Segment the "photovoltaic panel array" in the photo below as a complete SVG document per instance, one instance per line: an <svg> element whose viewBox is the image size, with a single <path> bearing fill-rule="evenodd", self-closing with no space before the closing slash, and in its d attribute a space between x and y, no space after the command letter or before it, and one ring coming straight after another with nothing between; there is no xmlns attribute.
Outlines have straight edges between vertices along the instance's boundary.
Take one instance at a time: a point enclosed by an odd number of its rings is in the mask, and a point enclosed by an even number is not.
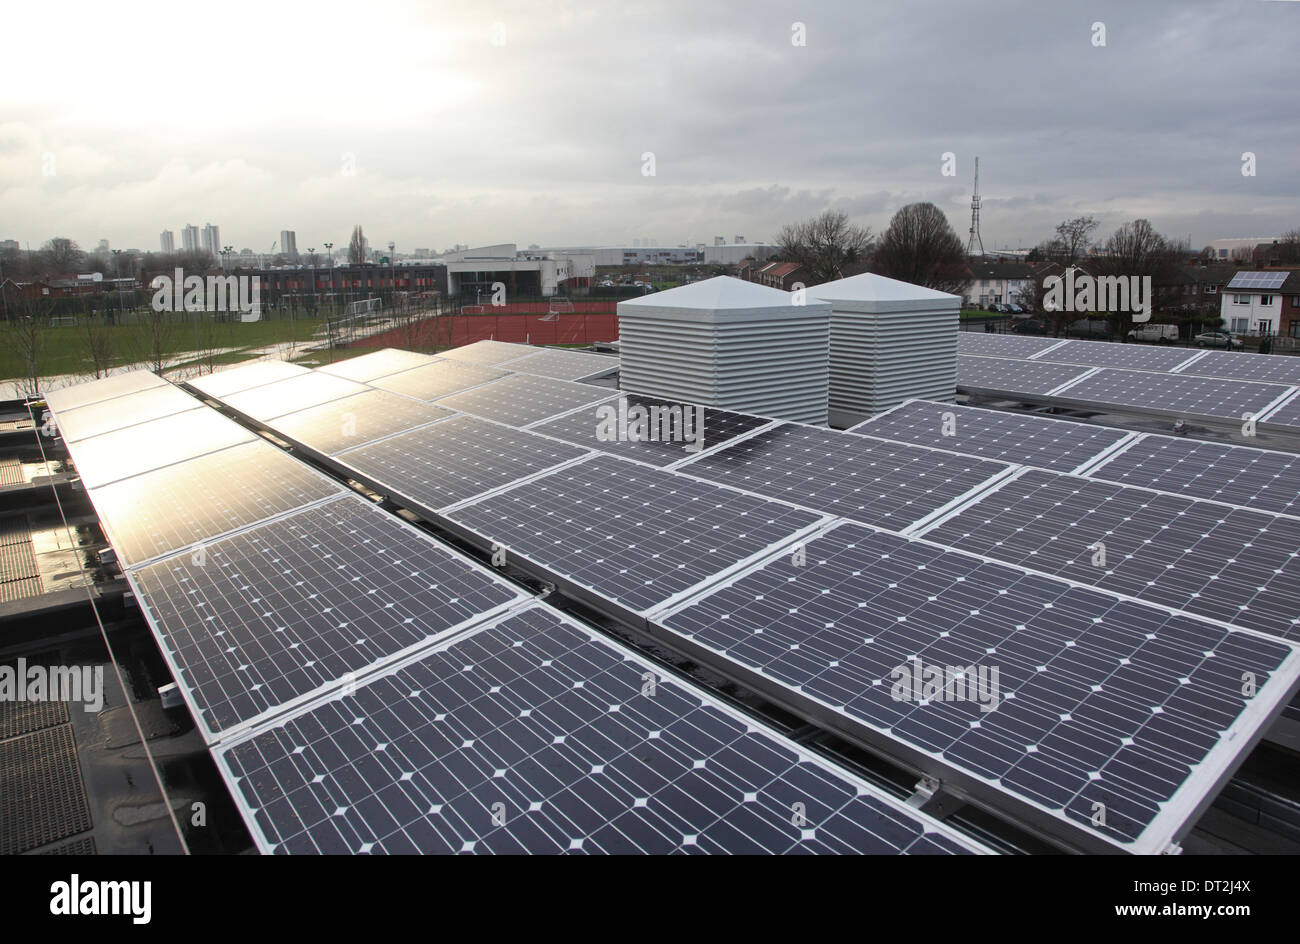
<svg viewBox="0 0 1300 944"><path fill-rule="evenodd" d="M203 408L195 399L169 383L75 408L59 410L59 433L65 442L73 442L166 416Z"/></svg>
<svg viewBox="0 0 1300 944"><path fill-rule="evenodd" d="M166 381L149 371L136 370L44 392L44 400L51 410L62 412L128 394L166 385Z"/></svg>
<svg viewBox="0 0 1300 944"><path fill-rule="evenodd" d="M537 605L447 642L362 684L354 692L320 703L218 750L218 762L264 853L787 853L960 854L988 850L791 743L701 692L671 680L621 646Z"/></svg>
<svg viewBox="0 0 1300 944"><path fill-rule="evenodd" d="M666 466L771 423L768 418L687 404L634 394L625 394L532 427L537 432L624 458L659 466Z"/></svg>
<svg viewBox="0 0 1300 944"><path fill-rule="evenodd" d="M445 397L437 401L438 406L494 420L510 426L522 427L604 399L609 395L601 388L543 377L515 374L488 384Z"/></svg>
<svg viewBox="0 0 1300 944"><path fill-rule="evenodd" d="M1058 395L1063 399L1120 406L1132 409L1151 409L1180 414L1239 420L1246 414L1257 415L1287 392L1287 388L1275 385L1179 375L1109 369L1103 369L1072 385Z"/></svg>
<svg viewBox="0 0 1300 944"><path fill-rule="evenodd" d="M261 440L236 445L182 462L130 477L96 489L92 496L99 518L121 561L128 566L187 547L321 499L342 493L342 488L328 478Z"/></svg>
<svg viewBox="0 0 1300 944"><path fill-rule="evenodd" d="M197 722L210 742L267 715L411 651L449 631L518 602L522 595L487 572L445 549L428 536L354 495L347 495L205 544L201 553L178 555L133 571L130 575L180 686L187 692Z"/></svg>
<svg viewBox="0 0 1300 944"><path fill-rule="evenodd" d="M451 360L441 360L436 363L371 380L370 385L399 394L427 401L431 401L506 376L504 371Z"/></svg>
<svg viewBox="0 0 1300 944"><path fill-rule="evenodd" d="M319 367L319 371L359 382L368 382L377 378L437 362L437 358L414 352L392 348L387 348Z"/></svg>
<svg viewBox="0 0 1300 944"><path fill-rule="evenodd" d="M275 418L270 423L276 432L323 455L333 455L344 450L453 415L451 411L382 390L367 391Z"/></svg>
<svg viewBox="0 0 1300 944"><path fill-rule="evenodd" d="M254 420L265 422L280 416L363 392L370 388L363 384L319 372L310 372L301 376L260 386L218 398L232 409Z"/></svg>
<svg viewBox="0 0 1300 944"><path fill-rule="evenodd" d="M1028 568L1288 639L1300 637L1294 587L1300 576L1300 520L1100 481L1032 469L1004 483L924 533L929 540Z"/></svg>
<svg viewBox="0 0 1300 944"><path fill-rule="evenodd" d="M1088 369L1082 366L959 354L957 366L957 388L963 392L1020 393L1042 395L1083 375Z"/></svg>
<svg viewBox="0 0 1300 944"><path fill-rule="evenodd" d="M1231 291L1240 289L1249 290L1275 290L1282 287L1290 273L1286 271L1279 272L1261 271L1238 271L1233 277L1224 290Z"/></svg>
<svg viewBox="0 0 1300 944"><path fill-rule="evenodd" d="M958 351L963 354L988 355L1011 357L1028 357L1045 350L1059 343L1059 339L960 331L958 335Z"/></svg>
<svg viewBox="0 0 1300 944"><path fill-rule="evenodd" d="M990 459L1069 472L1133 435L1124 430L1022 414L928 401L914 400L854 427L851 431L892 440L939 448Z"/></svg>
<svg viewBox="0 0 1300 944"><path fill-rule="evenodd" d="M1258 510L1300 516L1300 456L1289 453L1163 436L1145 435L1087 473L1091 477L1239 505Z"/></svg>
<svg viewBox="0 0 1300 944"><path fill-rule="evenodd" d="M1115 598L893 535L845 523L807 543L803 560L783 553L657 620L688 652L862 742L885 751L1087 849L1103 841L1133 852L1159 852L1178 839L1231 773L1243 743L1289 699L1300 678L1300 653L1292 646ZM1243 695L1246 672L1261 684Z"/></svg>
<svg viewBox="0 0 1300 944"><path fill-rule="evenodd" d="M1276 411L1269 413L1263 423L1273 425L1292 427L1300 427L1300 396L1295 396L1281 405Z"/></svg>
<svg viewBox="0 0 1300 944"><path fill-rule="evenodd" d="M539 349L532 353L508 362L505 366L510 371L571 381L577 381L611 372L619 369L619 359L612 356L560 349Z"/></svg>
<svg viewBox="0 0 1300 944"><path fill-rule="evenodd" d="M495 366L521 357L530 353L533 349L526 345L514 344L489 340L484 340L439 353L442 357L483 366Z"/></svg>
<svg viewBox="0 0 1300 944"><path fill-rule="evenodd" d="M1121 344L1080 340L1070 340L1039 355L1034 360L1059 363L1103 367L1112 367L1163 372L1179 366L1197 353L1186 348L1137 344Z"/></svg>
<svg viewBox="0 0 1300 944"><path fill-rule="evenodd" d="M1300 383L1300 357L1282 356L1270 356L1234 351L1215 350L1206 352L1179 371L1180 374L1223 378L1295 385Z"/></svg>
<svg viewBox="0 0 1300 944"><path fill-rule="evenodd" d="M187 380L188 386L206 395L219 398L258 386L309 374L309 369L281 360L260 360Z"/></svg>
<svg viewBox="0 0 1300 944"><path fill-rule="evenodd" d="M786 542L821 520L820 516L779 503L603 455L598 455L450 512L447 518L481 540L504 547L509 560L528 560L576 588L635 614L642 614L743 561Z"/></svg>
<svg viewBox="0 0 1300 944"><path fill-rule="evenodd" d="M584 455L587 451L524 431L516 430L471 416L459 416L343 453L336 458L372 487L389 494L399 494L417 506L433 511L500 488Z"/></svg>
<svg viewBox="0 0 1300 944"><path fill-rule="evenodd" d="M860 522L903 530L1010 468L1001 463L808 426L785 424L754 435L682 466L683 473Z"/></svg>

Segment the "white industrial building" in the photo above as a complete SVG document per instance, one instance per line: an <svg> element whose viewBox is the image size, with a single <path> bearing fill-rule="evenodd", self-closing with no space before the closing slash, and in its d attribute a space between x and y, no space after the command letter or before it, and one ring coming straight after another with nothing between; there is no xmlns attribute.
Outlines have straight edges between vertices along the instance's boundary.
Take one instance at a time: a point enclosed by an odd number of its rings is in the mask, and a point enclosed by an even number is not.
<svg viewBox="0 0 1300 944"><path fill-rule="evenodd" d="M576 278L590 279L594 272L595 263L591 253L575 252L571 254L547 250L518 252L516 244L500 244L491 246L470 248L443 255L440 260L447 266L449 295L467 300L472 296L480 304L490 304L494 288L498 284L506 286L507 302L512 294L523 297L552 296L559 294Z"/></svg>
<svg viewBox="0 0 1300 944"><path fill-rule="evenodd" d="M814 302L799 304L786 292L724 275L619 303L620 387L625 391L821 425L827 422L830 304Z"/></svg>

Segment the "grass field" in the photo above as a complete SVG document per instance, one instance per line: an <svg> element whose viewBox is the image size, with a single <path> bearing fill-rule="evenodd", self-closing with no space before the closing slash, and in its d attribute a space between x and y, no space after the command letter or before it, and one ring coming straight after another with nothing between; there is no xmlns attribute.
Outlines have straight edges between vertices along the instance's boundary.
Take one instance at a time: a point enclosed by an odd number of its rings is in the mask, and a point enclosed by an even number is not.
<svg viewBox="0 0 1300 944"><path fill-rule="evenodd" d="M242 351L290 341L305 342L324 324L323 320L296 319L253 322L208 322L199 324L197 330L193 322L170 324L162 333L160 346L168 359L194 353L197 358L207 351L224 350L214 358L217 364L233 363L243 359ZM42 376L91 373L93 369L87 336L83 328L69 326L46 328L41 339L38 366ZM110 364L115 367L147 362L153 345L149 329L142 325L128 324L103 327ZM9 379L20 377L24 371L21 344L0 330L0 378Z"/></svg>

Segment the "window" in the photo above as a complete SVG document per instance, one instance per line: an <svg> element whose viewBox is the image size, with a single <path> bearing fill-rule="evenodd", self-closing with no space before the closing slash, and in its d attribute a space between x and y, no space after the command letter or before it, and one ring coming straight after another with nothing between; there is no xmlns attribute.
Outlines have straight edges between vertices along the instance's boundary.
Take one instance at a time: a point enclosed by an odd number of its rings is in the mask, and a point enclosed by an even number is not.
<svg viewBox="0 0 1300 944"><path fill-rule="evenodd" d="M1249 304L1251 296L1243 294L1233 294L1233 303L1239 305L1244 305Z"/></svg>
<svg viewBox="0 0 1300 944"><path fill-rule="evenodd" d="M1300 320L1292 320L1289 325L1289 333L1292 338L1300 338Z"/></svg>
<svg viewBox="0 0 1300 944"><path fill-rule="evenodd" d="M1249 327L1249 319L1245 318L1233 318L1231 321L1231 331L1235 334L1243 334L1248 333Z"/></svg>
<svg viewBox="0 0 1300 944"><path fill-rule="evenodd" d="M1205 294L1216 294L1218 291L1218 285L1208 284L1204 286L1204 290Z"/></svg>
<svg viewBox="0 0 1300 944"><path fill-rule="evenodd" d="M1272 295L1260 295L1260 306L1267 307L1271 306L1273 297Z"/></svg>

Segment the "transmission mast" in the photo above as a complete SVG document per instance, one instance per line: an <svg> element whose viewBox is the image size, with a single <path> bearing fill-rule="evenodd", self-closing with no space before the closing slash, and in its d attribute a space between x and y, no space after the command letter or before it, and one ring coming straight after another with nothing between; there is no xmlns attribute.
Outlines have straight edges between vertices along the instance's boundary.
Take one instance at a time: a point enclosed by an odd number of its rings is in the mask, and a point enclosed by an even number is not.
<svg viewBox="0 0 1300 944"><path fill-rule="evenodd" d="M979 224L979 220L981 200L979 193L979 158L975 157L975 175L974 190L971 203L971 222L967 251L967 256L975 254L975 247L978 246L980 257L985 255Z"/></svg>

